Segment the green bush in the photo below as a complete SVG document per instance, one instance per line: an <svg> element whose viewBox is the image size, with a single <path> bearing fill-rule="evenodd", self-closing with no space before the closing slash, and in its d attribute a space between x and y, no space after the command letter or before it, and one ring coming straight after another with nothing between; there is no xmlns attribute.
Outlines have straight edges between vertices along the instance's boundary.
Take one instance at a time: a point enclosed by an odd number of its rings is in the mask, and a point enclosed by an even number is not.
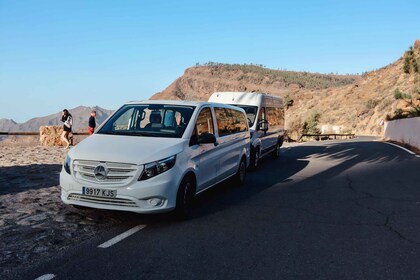
<svg viewBox="0 0 420 280"><path fill-rule="evenodd" d="M412 72L419 73L419 67L416 57L415 59L415 55L414 50L412 46L410 46L408 51L405 52L404 56L404 60L403 69L404 73L408 73Z"/></svg>
<svg viewBox="0 0 420 280"><path fill-rule="evenodd" d="M291 98L289 94L288 94L284 97L284 101L286 108L287 109L292 106L293 106L294 100L292 99Z"/></svg>
<svg viewBox="0 0 420 280"><path fill-rule="evenodd" d="M303 128L303 134L320 134L320 132L321 132L317 126L318 126L319 120L321 115L319 113L315 112L314 112L304 121Z"/></svg>
<svg viewBox="0 0 420 280"><path fill-rule="evenodd" d="M404 73L408 73L406 74L410 73L410 59L407 55L404 59L404 63L403 67Z"/></svg>
<svg viewBox="0 0 420 280"><path fill-rule="evenodd" d="M412 97L408 94L404 93L399 90L399 88L397 88L396 90L395 88L394 94L394 98L398 100L410 99Z"/></svg>
<svg viewBox="0 0 420 280"><path fill-rule="evenodd" d="M407 117L420 117L420 106L414 106L412 109L407 112Z"/></svg>

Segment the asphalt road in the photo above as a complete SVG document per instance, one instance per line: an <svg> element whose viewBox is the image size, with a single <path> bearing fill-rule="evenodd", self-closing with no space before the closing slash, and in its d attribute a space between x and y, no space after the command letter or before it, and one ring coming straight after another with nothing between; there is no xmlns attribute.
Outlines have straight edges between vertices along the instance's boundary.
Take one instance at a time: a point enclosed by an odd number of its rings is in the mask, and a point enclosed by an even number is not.
<svg viewBox="0 0 420 280"><path fill-rule="evenodd" d="M235 187L225 182L198 197L191 220L176 223L167 215L144 216L127 213L123 226L108 231L57 255L52 261L44 262L40 260L39 265L26 271L21 271L17 278L32 279L48 274L55 279L318 279L420 279L420 158L393 146L366 138L359 138L354 140L310 143L284 148L279 159L263 159L260 170L248 174L245 186ZM147 225L142 230L107 248L97 248L100 244L138 225Z"/></svg>

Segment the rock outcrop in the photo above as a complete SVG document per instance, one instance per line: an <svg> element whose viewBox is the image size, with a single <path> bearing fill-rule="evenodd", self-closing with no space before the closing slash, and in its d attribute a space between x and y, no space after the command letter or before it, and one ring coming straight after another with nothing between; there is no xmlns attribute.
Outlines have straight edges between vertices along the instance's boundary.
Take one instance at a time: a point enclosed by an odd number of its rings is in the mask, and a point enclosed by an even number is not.
<svg viewBox="0 0 420 280"><path fill-rule="evenodd" d="M40 144L44 146L63 146L66 144L61 140L61 136L63 132L63 126L42 126L39 128L40 136Z"/></svg>

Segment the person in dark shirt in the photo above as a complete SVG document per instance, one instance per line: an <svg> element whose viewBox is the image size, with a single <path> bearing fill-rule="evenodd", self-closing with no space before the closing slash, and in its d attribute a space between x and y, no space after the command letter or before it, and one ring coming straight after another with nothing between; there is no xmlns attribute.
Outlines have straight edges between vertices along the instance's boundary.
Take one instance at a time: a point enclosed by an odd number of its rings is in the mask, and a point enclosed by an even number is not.
<svg viewBox="0 0 420 280"><path fill-rule="evenodd" d="M88 130L90 135L92 135L95 129L96 125L96 121L95 119L96 115L96 111L94 109L91 113L91 115L89 119L88 126Z"/></svg>
<svg viewBox="0 0 420 280"><path fill-rule="evenodd" d="M72 116L67 109L64 109L62 113L62 117L61 120L64 124L63 125L63 133L61 138L66 145L66 148L69 148L70 145L72 145L72 137L70 137L70 133L72 132L72 125L73 123Z"/></svg>

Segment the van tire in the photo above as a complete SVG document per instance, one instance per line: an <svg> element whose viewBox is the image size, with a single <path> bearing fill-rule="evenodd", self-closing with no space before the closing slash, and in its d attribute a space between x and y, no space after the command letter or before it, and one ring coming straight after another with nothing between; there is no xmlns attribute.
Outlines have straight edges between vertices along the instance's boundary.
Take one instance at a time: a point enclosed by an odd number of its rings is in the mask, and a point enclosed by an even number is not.
<svg viewBox="0 0 420 280"><path fill-rule="evenodd" d="M195 183L194 179L190 176L186 175L183 179L180 184L177 195L176 207L174 213L175 211L175 215L178 220L184 220L188 218L191 212L191 209L195 194Z"/></svg>
<svg viewBox="0 0 420 280"><path fill-rule="evenodd" d="M251 154L250 166L250 170L254 171L258 169L259 164L261 157L260 151L260 147L258 146L254 149L252 149Z"/></svg>
<svg viewBox="0 0 420 280"><path fill-rule="evenodd" d="M272 157L272 158L276 159L279 158L280 152L280 145L278 142L275 146L275 149L270 153Z"/></svg>
<svg viewBox="0 0 420 280"><path fill-rule="evenodd" d="M240 186L241 186L244 184L246 176L246 158L244 157L243 156L238 167L237 173L233 177L235 185Z"/></svg>
<svg viewBox="0 0 420 280"><path fill-rule="evenodd" d="M279 158L280 154L280 149L283 144L284 140L284 139L283 135L282 137L279 137L278 140L275 150L271 153L272 157L276 159Z"/></svg>

